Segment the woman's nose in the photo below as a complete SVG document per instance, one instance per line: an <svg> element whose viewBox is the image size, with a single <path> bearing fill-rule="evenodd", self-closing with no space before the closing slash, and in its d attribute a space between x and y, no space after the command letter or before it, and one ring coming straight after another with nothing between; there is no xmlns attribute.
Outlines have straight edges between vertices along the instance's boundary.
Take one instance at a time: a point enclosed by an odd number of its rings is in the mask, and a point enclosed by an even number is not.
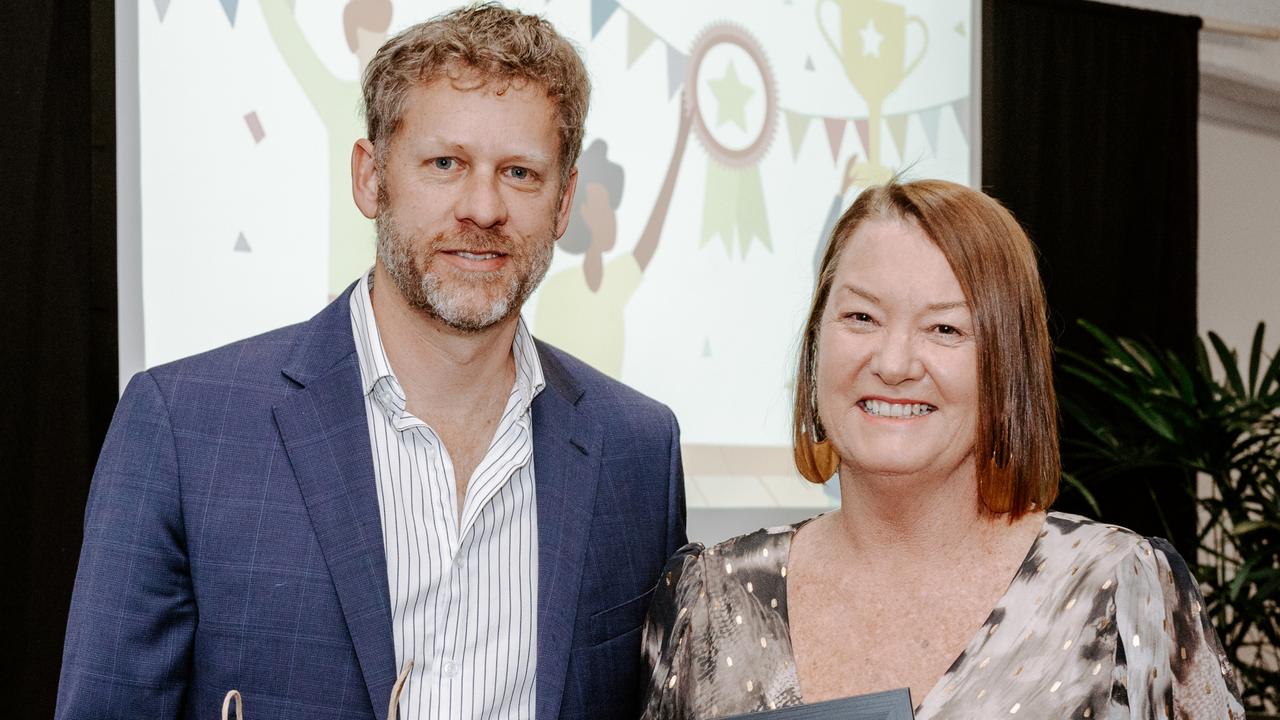
<svg viewBox="0 0 1280 720"><path fill-rule="evenodd" d="M923 372L923 364L918 355L913 334L907 331L891 330L883 334L883 340L878 347L872 359L872 372L888 385L895 385L919 378Z"/></svg>

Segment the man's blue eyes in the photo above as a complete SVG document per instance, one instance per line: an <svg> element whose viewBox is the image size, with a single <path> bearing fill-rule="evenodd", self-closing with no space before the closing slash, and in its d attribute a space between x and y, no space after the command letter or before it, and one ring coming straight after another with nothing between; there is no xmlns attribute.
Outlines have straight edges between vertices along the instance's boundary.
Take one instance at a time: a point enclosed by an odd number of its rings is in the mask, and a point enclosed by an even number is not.
<svg viewBox="0 0 1280 720"><path fill-rule="evenodd" d="M431 162L435 169L443 171L453 170L457 164L457 159L450 157L434 158ZM527 168L517 166L510 168L508 172L513 179L522 180L530 179L533 175L532 171Z"/></svg>

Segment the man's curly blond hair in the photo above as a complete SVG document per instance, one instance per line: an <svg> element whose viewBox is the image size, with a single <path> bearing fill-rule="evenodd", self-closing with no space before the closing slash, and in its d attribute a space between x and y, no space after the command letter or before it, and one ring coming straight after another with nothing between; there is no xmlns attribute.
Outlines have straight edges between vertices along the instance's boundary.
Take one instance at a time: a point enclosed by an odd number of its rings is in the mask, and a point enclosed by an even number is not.
<svg viewBox="0 0 1280 720"><path fill-rule="evenodd" d="M406 29L382 46L368 65L363 76L363 96L368 138L374 145L379 166L384 163L391 141L400 125L408 92L414 87L444 77L473 86L532 82L544 89L557 111L560 141L560 183L563 190L580 153L591 84L577 49L544 18L508 9L494 2L460 8Z"/></svg>

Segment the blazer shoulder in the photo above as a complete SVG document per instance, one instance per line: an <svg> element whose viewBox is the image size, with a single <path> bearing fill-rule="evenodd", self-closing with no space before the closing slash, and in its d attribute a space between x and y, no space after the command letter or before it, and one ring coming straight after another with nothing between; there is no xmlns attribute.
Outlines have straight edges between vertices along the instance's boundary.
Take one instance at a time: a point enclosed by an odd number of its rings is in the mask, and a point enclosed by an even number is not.
<svg viewBox="0 0 1280 720"><path fill-rule="evenodd" d="M238 383L269 386L284 381L280 371L290 359L300 337L305 331L307 323L299 323L276 329L154 367L147 371L163 390L171 390L175 385L185 383Z"/></svg>
<svg viewBox="0 0 1280 720"><path fill-rule="evenodd" d="M674 415L668 406L612 378L568 353L542 341L535 340L547 385L555 385L568 394L570 399L585 415L615 423L622 418L632 418L641 422L659 422L666 424L673 422Z"/></svg>

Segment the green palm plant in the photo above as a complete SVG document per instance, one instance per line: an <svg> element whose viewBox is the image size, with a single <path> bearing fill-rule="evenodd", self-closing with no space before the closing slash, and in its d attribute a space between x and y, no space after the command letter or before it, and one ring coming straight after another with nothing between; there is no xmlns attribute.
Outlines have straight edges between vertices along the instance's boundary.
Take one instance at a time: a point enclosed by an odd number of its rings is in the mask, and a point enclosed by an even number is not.
<svg viewBox="0 0 1280 720"><path fill-rule="evenodd" d="M1205 588L1207 609L1243 679L1246 707L1259 713L1280 708L1280 612L1276 609L1280 581L1280 351L1263 356L1265 324L1256 326L1246 368L1215 332L1207 335L1222 370L1215 374L1205 342L1197 337L1193 363L1189 365L1175 354L1129 338L1115 338L1082 319L1079 324L1100 344L1096 358L1062 348L1058 352L1061 371L1081 381L1085 390L1060 399L1065 416L1082 428L1081 436L1064 442L1065 480L1098 509L1087 488L1107 476L1158 467L1186 480L1177 487L1150 487L1157 512L1162 492L1190 492L1199 508L1198 557L1185 558ZM1207 478L1208 492L1197 492L1198 478Z"/></svg>

